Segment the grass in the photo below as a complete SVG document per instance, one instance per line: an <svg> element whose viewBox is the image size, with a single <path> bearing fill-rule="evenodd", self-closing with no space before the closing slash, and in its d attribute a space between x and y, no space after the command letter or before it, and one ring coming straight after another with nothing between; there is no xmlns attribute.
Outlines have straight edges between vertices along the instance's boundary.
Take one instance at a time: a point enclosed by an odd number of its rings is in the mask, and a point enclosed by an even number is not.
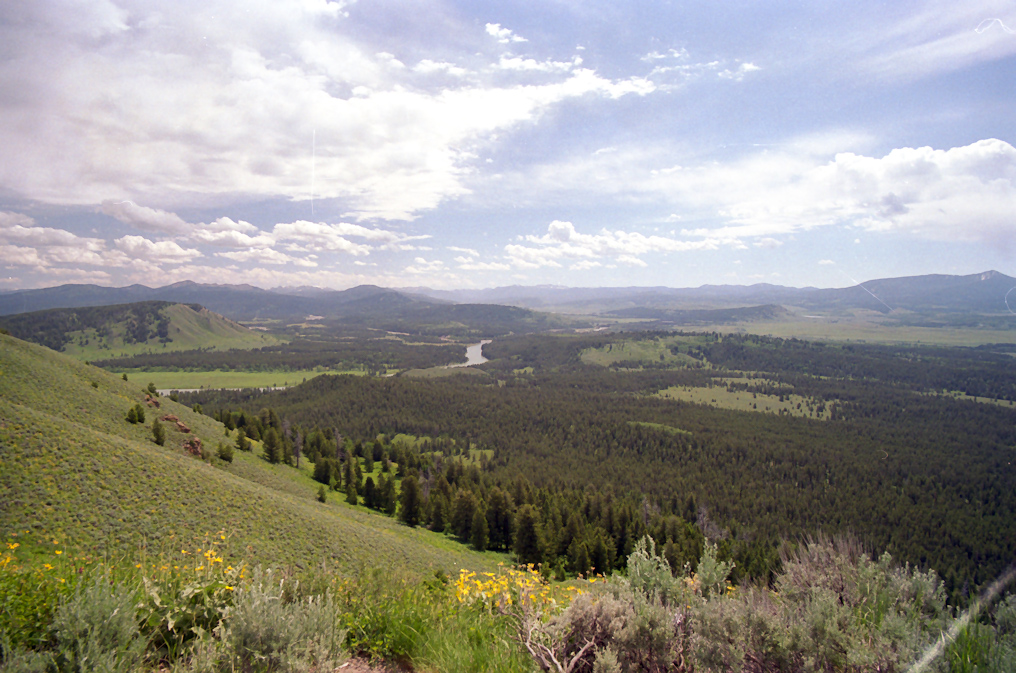
<svg viewBox="0 0 1016 673"><path fill-rule="evenodd" d="M714 331L722 333L747 333L786 338L794 337L807 340L844 341L890 344L912 344L954 346L974 346L991 343L1009 343L1013 341L1013 332L1004 330L925 327L892 324L859 317L823 317L813 319L799 318L782 322L767 322L689 327L697 331Z"/></svg>
<svg viewBox="0 0 1016 673"><path fill-rule="evenodd" d="M162 344L157 337L144 343L124 344L123 337L125 330L123 325L112 325L109 337L99 338L94 329L68 333L73 338L65 345L64 353L79 360L86 361L141 354L201 349L225 350L232 349L251 349L277 345L283 342L279 337L259 331L251 330L206 309L197 312L185 304L176 304L165 309L165 314L170 318L169 337L173 340ZM81 345L82 340L88 340L88 345Z"/></svg>
<svg viewBox="0 0 1016 673"><path fill-rule="evenodd" d="M162 371L126 370L129 379L144 383L153 382L158 390L178 390L208 388L263 388L295 385L323 374L336 375L342 374L365 375L364 370L329 370L307 369L308 370L238 371L211 370L207 371Z"/></svg>
<svg viewBox="0 0 1016 673"><path fill-rule="evenodd" d="M670 336L672 337L639 340L621 339L601 347L586 349L581 354L582 363L606 367L619 362L637 362L643 364L664 364L675 367L685 366L698 362L685 354L675 354L669 349L675 345L691 345L701 341L701 337Z"/></svg>
<svg viewBox="0 0 1016 673"><path fill-rule="evenodd" d="M742 391L730 392L724 387L718 386L705 388L699 387L675 386L660 391L653 396L727 409L762 413L787 414L793 416L827 420L830 416L829 404L821 413L817 408L821 402L792 393L784 394L782 402L779 395L767 395Z"/></svg>
<svg viewBox="0 0 1016 673"><path fill-rule="evenodd" d="M678 434L691 435L691 432L680 428L659 423L636 421L629 421L630 424L636 426L640 426L663 431L672 434Z"/></svg>
<svg viewBox="0 0 1016 673"><path fill-rule="evenodd" d="M400 375L402 376L420 378L439 378L458 375L487 376L487 373L473 367L454 367L441 366L423 369L412 369L404 371Z"/></svg>
<svg viewBox="0 0 1016 673"><path fill-rule="evenodd" d="M0 336L0 487L5 505L0 511L0 534L23 531L60 541L70 553L126 555L188 543L212 531L225 530L229 541L223 555L276 566L346 568L380 564L421 572L432 568L492 567L501 556L473 552L443 535L403 526L391 518L346 505L337 495L323 505L315 500L318 485L305 471L266 463L256 453L234 452L234 463L205 462L181 450L185 435L170 427L164 448L151 441L152 409L148 409L146 425L130 425L124 418L127 408L145 401L140 382L125 382L112 374L8 336ZM163 398L160 414L176 414L213 453L219 441L230 441L219 422Z"/></svg>

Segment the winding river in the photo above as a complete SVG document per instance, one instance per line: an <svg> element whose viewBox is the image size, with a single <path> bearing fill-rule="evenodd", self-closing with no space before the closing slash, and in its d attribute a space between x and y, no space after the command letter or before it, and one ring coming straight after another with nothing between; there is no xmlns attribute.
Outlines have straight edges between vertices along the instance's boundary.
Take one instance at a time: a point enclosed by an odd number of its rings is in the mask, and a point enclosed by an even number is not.
<svg viewBox="0 0 1016 673"><path fill-rule="evenodd" d="M474 365L483 364L489 360L482 355L482 347L486 344L491 343L491 340L482 340L481 342L471 345L466 348L466 353L467 361L464 363L455 363L447 365L450 368L466 367Z"/></svg>

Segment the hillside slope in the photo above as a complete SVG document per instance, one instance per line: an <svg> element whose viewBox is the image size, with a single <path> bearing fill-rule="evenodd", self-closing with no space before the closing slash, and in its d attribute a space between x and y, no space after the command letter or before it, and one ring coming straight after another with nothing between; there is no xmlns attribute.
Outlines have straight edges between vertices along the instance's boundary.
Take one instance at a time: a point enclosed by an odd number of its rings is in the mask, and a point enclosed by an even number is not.
<svg viewBox="0 0 1016 673"><path fill-rule="evenodd" d="M194 431L187 436L167 426L167 444L160 448L151 439L151 423L157 412L149 407L146 425L131 425L124 419L128 409L146 397L138 385L33 344L0 334L0 530L5 535L22 530L57 540L66 549L89 554L133 555L143 546L149 553L178 554L208 534L224 533L227 558L272 565L319 566L353 569L363 565L401 566L419 570L439 567L453 572L461 567L478 568L493 565L495 556L473 553L445 537L427 531L406 528L391 519L335 502L321 504L315 500L317 485L303 472L280 465L271 466L254 453L236 453L233 464L201 461L182 450L185 437L196 436L213 449L224 436L222 424L163 397L158 415L174 414Z"/></svg>
<svg viewBox="0 0 1016 673"><path fill-rule="evenodd" d="M0 325L16 337L46 346L83 360L197 349L248 349L277 345L281 341L274 336L251 330L199 305L152 301L118 305L54 309L0 317Z"/></svg>

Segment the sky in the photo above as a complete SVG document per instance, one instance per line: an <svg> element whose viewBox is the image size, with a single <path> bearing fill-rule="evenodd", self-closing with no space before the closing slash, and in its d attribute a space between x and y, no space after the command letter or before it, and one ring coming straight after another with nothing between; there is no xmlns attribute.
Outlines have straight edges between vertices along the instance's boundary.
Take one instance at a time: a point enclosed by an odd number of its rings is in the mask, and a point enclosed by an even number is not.
<svg viewBox="0 0 1016 673"><path fill-rule="evenodd" d="M879 277L1016 271L1016 3L983 0L750 2L642 0L502 0L38 0L0 3L0 292L73 283L160 286L181 281L343 289L367 283L391 287L472 288L520 285L693 287L709 283L842 287Z"/></svg>

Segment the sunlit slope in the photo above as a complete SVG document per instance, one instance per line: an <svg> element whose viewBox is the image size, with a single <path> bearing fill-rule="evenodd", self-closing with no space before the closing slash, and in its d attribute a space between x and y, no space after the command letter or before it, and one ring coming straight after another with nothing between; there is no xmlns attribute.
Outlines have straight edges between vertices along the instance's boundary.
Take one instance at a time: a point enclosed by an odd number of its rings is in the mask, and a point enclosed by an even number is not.
<svg viewBox="0 0 1016 673"><path fill-rule="evenodd" d="M197 349L249 349L280 344L279 338L260 331L252 330L196 304L176 304L158 301L149 301L130 304L46 310L1 317L0 324L15 336L65 353L81 360L96 360L114 357Z"/></svg>
<svg viewBox="0 0 1016 673"><path fill-rule="evenodd" d="M440 535L407 528L388 518L334 502L322 504L315 499L317 485L304 474L285 466L270 466L255 454L237 454L231 466L217 461L212 466L181 449L185 438L195 435L214 450L220 440L226 441L221 424L164 398L158 416L171 412L194 431L180 434L167 423L167 444L161 448L151 441L151 424L156 411L148 407L146 425L130 425L125 419L126 410L145 399L140 386L41 347L0 334L0 531L4 535L27 530L59 540L61 545L84 552L132 553L145 545L149 553L178 554L209 533L226 535L225 549L231 561L246 558L263 564L305 566L322 564L351 569L363 565L405 566L414 569L490 566L493 556L476 554Z"/></svg>

